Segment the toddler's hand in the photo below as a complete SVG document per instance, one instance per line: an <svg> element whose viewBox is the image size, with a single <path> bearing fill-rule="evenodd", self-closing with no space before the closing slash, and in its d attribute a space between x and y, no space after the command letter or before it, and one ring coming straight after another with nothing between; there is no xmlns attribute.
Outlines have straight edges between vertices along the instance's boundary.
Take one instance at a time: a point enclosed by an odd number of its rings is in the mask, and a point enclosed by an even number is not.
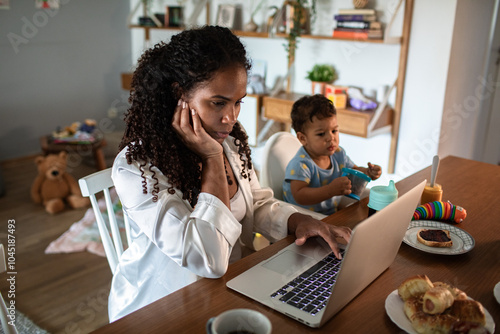
<svg viewBox="0 0 500 334"><path fill-rule="evenodd" d="M368 169L367 173L369 177L373 180L374 180L378 179L381 175L382 174L382 170L380 166L372 164L369 161L368 165Z"/></svg>
<svg viewBox="0 0 500 334"><path fill-rule="evenodd" d="M351 193L351 182L348 177L344 176L343 177L339 177L333 180L329 185L331 188L333 192L333 196L343 195L347 195Z"/></svg>

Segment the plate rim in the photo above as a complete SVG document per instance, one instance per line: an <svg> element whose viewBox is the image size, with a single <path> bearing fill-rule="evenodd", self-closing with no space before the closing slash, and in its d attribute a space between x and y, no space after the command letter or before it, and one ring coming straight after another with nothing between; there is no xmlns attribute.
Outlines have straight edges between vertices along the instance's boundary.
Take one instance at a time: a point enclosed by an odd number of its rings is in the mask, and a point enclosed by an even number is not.
<svg viewBox="0 0 500 334"><path fill-rule="evenodd" d="M500 304L500 282L498 282L494 287L494 291L493 289L494 295L498 303Z"/></svg>
<svg viewBox="0 0 500 334"><path fill-rule="evenodd" d="M403 307L400 307L407 325L408 323L410 329L411 327L411 331L408 331L408 329L403 327L404 324L401 324L395 321L393 317L396 314L392 312L391 313L392 309L388 307L391 300L392 302L392 298L398 298L402 305L403 303L398 294L398 288L389 293L385 300L384 306L385 306L386 313L393 323L397 326L402 330L410 334L418 334L411 324L411 323L404 313ZM486 323L485 328L494 334L496 325L493 318L487 309L483 306L484 311L486 319ZM470 296L469 299L474 300ZM492 328L488 328L489 325Z"/></svg>
<svg viewBox="0 0 500 334"><path fill-rule="evenodd" d="M419 220L411 220L405 233L403 240L404 243L418 250L428 253L440 255L457 255L464 254L472 250L475 246L475 240L470 233L460 228L442 221L430 220L421 219ZM419 247L415 244L409 241L408 232L412 229L418 227L430 227L428 226L419 226L418 223L425 222L428 224L428 222L441 225L442 226L431 226L439 229L448 228L452 232L451 230L455 229L460 231L465 234L469 237L472 244L469 249L462 247L461 251L449 252L439 252L431 247L425 248ZM455 233L465 244L465 240L461 236L456 233ZM418 225L412 226L413 224L417 224Z"/></svg>
<svg viewBox="0 0 500 334"><path fill-rule="evenodd" d="M395 320L396 313L389 307L389 302L390 302L392 298L398 298L401 302L402 305L403 303L398 294L398 290L396 289L393 291L386 297L384 305L385 305L385 309L386 313L393 323L397 326L402 330L410 334L418 334L411 324L411 322L409 321L404 313L403 307L401 307L401 311L406 320L407 324L403 324ZM405 325L410 325L408 326L403 326Z"/></svg>

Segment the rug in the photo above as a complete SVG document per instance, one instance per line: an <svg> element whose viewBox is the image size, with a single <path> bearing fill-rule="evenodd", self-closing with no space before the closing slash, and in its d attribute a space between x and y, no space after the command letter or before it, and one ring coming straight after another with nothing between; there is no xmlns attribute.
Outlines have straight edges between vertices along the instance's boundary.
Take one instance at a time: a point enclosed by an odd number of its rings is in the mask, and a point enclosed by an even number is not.
<svg viewBox="0 0 500 334"><path fill-rule="evenodd" d="M32 322L30 319L20 312L16 310L15 326L19 334L46 334L50 333L42 329ZM2 326L0 326L0 334L4 334L4 332Z"/></svg>
<svg viewBox="0 0 500 334"><path fill-rule="evenodd" d="M99 232L93 209L89 208L82 219L72 224L72 226L57 239L49 244L45 251L46 254L62 253L68 253L86 251L104 257L106 256ZM121 206L115 191L111 188L110 192L111 198L113 202L113 206L120 232L124 235L125 231ZM99 207L109 230L108 217L104 198L98 200Z"/></svg>

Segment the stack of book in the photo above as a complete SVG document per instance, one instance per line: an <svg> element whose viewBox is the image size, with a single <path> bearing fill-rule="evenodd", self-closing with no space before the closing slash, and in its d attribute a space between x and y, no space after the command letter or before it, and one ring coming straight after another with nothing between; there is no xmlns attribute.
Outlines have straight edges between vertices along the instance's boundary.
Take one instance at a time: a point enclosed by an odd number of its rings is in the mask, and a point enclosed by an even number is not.
<svg viewBox="0 0 500 334"><path fill-rule="evenodd" d="M333 33L333 37L358 40L377 39L383 39L383 32L381 23L377 21L377 17L375 9L339 9L338 14L334 16L336 23Z"/></svg>

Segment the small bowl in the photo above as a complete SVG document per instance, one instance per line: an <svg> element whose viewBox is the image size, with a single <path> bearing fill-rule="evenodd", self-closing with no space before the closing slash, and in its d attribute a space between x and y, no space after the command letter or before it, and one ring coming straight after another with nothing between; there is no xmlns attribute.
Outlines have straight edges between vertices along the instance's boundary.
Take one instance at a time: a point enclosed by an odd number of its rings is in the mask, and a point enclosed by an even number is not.
<svg viewBox="0 0 500 334"><path fill-rule="evenodd" d="M342 176L347 176L351 182L351 194L345 196L358 200L360 200L360 197L363 193L367 184L372 180L367 175L359 171L353 169L347 168L343 168L342 171L343 172Z"/></svg>

